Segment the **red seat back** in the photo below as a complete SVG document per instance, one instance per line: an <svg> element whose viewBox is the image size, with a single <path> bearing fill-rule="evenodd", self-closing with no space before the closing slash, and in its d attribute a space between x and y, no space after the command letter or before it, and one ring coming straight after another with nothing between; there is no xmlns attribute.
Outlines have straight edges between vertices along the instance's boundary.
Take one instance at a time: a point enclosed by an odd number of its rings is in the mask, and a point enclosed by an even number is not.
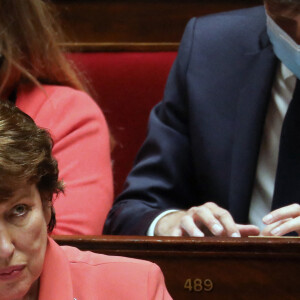
<svg viewBox="0 0 300 300"><path fill-rule="evenodd" d="M80 71L87 77L96 93L95 99L103 111L106 117L113 137L116 143L112 153L115 185L115 194L120 193L125 179L132 166L134 158L146 135L148 118L151 108L162 99L165 83L172 64L176 56L177 52L108 52L86 53L71 53L69 56L75 63Z"/></svg>

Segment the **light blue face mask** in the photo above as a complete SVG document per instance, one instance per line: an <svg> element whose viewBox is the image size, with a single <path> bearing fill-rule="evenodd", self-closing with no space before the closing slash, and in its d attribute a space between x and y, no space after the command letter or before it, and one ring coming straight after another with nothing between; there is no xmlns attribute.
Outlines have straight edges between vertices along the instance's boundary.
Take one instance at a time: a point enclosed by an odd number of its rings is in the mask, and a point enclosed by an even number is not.
<svg viewBox="0 0 300 300"><path fill-rule="evenodd" d="M300 79L300 47L281 27L275 23L271 17L267 15L267 32L271 42L273 46L274 53L285 66L293 72L298 79Z"/></svg>

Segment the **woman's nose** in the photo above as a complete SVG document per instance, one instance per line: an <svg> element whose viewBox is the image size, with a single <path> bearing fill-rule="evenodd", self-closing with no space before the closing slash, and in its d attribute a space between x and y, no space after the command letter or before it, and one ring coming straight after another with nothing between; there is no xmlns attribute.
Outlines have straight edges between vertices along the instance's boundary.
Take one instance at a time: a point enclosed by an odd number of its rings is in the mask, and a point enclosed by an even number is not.
<svg viewBox="0 0 300 300"><path fill-rule="evenodd" d="M13 253L15 248L12 242L11 236L10 235L7 229L3 228L1 228L2 226L0 225L0 258L8 259Z"/></svg>

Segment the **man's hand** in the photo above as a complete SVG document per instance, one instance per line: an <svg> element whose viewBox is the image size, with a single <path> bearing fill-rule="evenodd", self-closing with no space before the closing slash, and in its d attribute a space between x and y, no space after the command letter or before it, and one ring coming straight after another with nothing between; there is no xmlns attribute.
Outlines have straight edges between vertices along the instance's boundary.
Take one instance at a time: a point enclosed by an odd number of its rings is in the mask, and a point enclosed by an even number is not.
<svg viewBox="0 0 300 300"><path fill-rule="evenodd" d="M262 231L261 235L266 236L281 236L288 233L295 231L300 234L300 204L293 204L273 211L267 215L263 218L263 222L267 225L263 231Z"/></svg>
<svg viewBox="0 0 300 300"><path fill-rule="evenodd" d="M196 237L213 236L222 236L237 237L253 235L259 235L259 229L253 225L244 225L236 224L228 211L211 202L209 202L197 207L193 207L186 211L179 211L168 214L161 218L156 225L154 234L157 236L192 236Z"/></svg>

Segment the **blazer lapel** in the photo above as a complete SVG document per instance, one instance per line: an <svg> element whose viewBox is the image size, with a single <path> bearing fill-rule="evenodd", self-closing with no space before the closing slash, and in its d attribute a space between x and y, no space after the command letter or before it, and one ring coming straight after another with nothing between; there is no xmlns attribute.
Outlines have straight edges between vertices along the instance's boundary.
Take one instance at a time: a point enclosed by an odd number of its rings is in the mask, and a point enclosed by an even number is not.
<svg viewBox="0 0 300 300"><path fill-rule="evenodd" d="M249 53L245 53L245 58L248 66L246 79L243 87L241 87L237 110L233 150L232 155L232 161L229 196L229 208L236 222L240 223L244 223L248 221L248 215L256 168L266 112L271 94L271 90L276 66L276 60L265 31L261 37L262 48L257 51Z"/></svg>
<svg viewBox="0 0 300 300"><path fill-rule="evenodd" d="M73 294L73 288L71 275L70 271L69 262L66 256L61 248L50 238L48 238L48 244L44 262L43 271L40 278L40 284L39 299L46 300L70 300L74 299Z"/></svg>

